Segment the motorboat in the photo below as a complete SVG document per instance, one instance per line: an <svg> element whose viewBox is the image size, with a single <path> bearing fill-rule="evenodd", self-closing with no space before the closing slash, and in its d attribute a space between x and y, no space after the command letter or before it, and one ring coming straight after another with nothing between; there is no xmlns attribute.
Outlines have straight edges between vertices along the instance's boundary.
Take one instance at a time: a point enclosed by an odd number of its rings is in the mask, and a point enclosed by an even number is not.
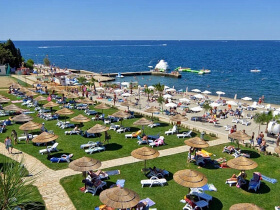
<svg viewBox="0 0 280 210"><path fill-rule="evenodd" d="M120 74L122 73L119 72L116 77L119 78L123 78L124 76Z"/></svg>
<svg viewBox="0 0 280 210"><path fill-rule="evenodd" d="M260 72L262 71L259 69L252 69L254 70L250 70L250 72L255 72L253 73Z"/></svg>

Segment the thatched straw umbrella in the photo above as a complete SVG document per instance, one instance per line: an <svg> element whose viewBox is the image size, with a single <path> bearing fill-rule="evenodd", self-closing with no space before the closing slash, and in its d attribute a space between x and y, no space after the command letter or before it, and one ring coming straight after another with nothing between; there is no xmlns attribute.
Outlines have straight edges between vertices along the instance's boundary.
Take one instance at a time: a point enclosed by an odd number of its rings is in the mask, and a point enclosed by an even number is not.
<svg viewBox="0 0 280 210"><path fill-rule="evenodd" d="M155 112L159 112L160 111L159 108L153 107L151 107L147 109L146 108L145 112L152 113L152 122L153 120L153 115Z"/></svg>
<svg viewBox="0 0 280 210"><path fill-rule="evenodd" d="M85 104L90 104L88 105L95 103L93 101L88 98L86 98L80 101Z"/></svg>
<svg viewBox="0 0 280 210"><path fill-rule="evenodd" d="M23 109L22 109L17 106L13 104L12 104L10 105L9 105L5 107L3 107L4 110L9 111L23 111Z"/></svg>
<svg viewBox="0 0 280 210"><path fill-rule="evenodd" d="M123 111L118 111L114 113L110 116L119 117L117 118L123 119L129 117L130 115L130 114ZM121 121L121 127L122 125L122 120Z"/></svg>
<svg viewBox="0 0 280 210"><path fill-rule="evenodd" d="M61 115L65 115L65 123L66 121L66 115L69 115L74 114L74 111L71 110L66 108L62 108L64 109L61 109L55 112L56 114Z"/></svg>
<svg viewBox="0 0 280 210"><path fill-rule="evenodd" d="M42 106L45 108L50 108L55 107L60 105L52 101L49 102L46 104Z"/></svg>
<svg viewBox="0 0 280 210"><path fill-rule="evenodd" d="M25 96L29 96L28 97L37 95L37 94L31 91L29 91L25 93Z"/></svg>
<svg viewBox="0 0 280 210"><path fill-rule="evenodd" d="M70 120L74 122L79 122L81 125L85 122L89 122L90 120L90 119L86 117L81 114L79 114L79 115L72 118Z"/></svg>
<svg viewBox="0 0 280 210"><path fill-rule="evenodd" d="M195 138L188 139L184 141L185 144L191 147L198 148L205 148L209 147L209 144L205 141L198 137L193 137Z"/></svg>
<svg viewBox="0 0 280 210"><path fill-rule="evenodd" d="M21 114L19 115L18 115L14 117L13 116L13 121L18 122L27 122L32 120L34 119L30 116L25 114Z"/></svg>
<svg viewBox="0 0 280 210"><path fill-rule="evenodd" d="M239 150L239 141L241 141L250 140L251 138L252 137L242 131L236 131L238 132L234 132L228 135L229 138L235 139L237 140L238 148Z"/></svg>
<svg viewBox="0 0 280 210"><path fill-rule="evenodd" d="M143 147L136 149L131 152L131 155L136 158L139 159L144 160L144 168L142 170L143 172L147 172L149 170L146 167L146 160L153 159L159 156L159 152L156 150L152 148L146 147Z"/></svg>
<svg viewBox="0 0 280 210"><path fill-rule="evenodd" d="M142 127L142 133L144 133L144 127L145 125L149 125L153 123L152 121L146 119L146 118L142 118L138 120L133 123L133 125L141 125Z"/></svg>
<svg viewBox="0 0 280 210"><path fill-rule="evenodd" d="M252 160L245 157L240 156L242 157L235 158L228 161L227 164L230 168L232 168L243 171L247 170L251 170L257 167L259 165L256 162Z"/></svg>
<svg viewBox="0 0 280 210"><path fill-rule="evenodd" d="M44 101L48 99L42 96L39 96L34 99L34 100L39 101Z"/></svg>
<svg viewBox="0 0 280 210"><path fill-rule="evenodd" d="M170 120L176 122L176 123L178 126L179 128L181 123L181 122L186 121L189 119L185 117L180 114L176 114L178 115L172 116L171 115Z"/></svg>
<svg viewBox="0 0 280 210"><path fill-rule="evenodd" d="M0 104L4 103L8 103L10 100L11 99L5 98L0 98Z"/></svg>
<svg viewBox="0 0 280 210"><path fill-rule="evenodd" d="M128 108L129 111L129 107L134 105L136 104L130 101L126 101L124 102L123 102L119 105L123 106L127 106Z"/></svg>
<svg viewBox="0 0 280 210"><path fill-rule="evenodd" d="M279 154L280 154L280 146L276 146L278 147L275 147L274 151Z"/></svg>
<svg viewBox="0 0 280 210"><path fill-rule="evenodd" d="M206 183L207 185L208 180L204 174L200 172L190 169L184 169L186 170L181 170L176 172L173 176L174 181L181 185L185 187L192 188L196 188L204 186Z"/></svg>
<svg viewBox="0 0 280 210"><path fill-rule="evenodd" d="M83 172L84 177L86 175L86 171L94 170L98 169L101 165L101 162L98 160L88 157L83 157L73 161L69 164L69 168L74 169L72 170Z"/></svg>
<svg viewBox="0 0 280 210"><path fill-rule="evenodd" d="M102 103L94 107L97 109L101 109L102 110L102 114L103 114L103 110L108 109L109 109L111 108L104 103Z"/></svg>
<svg viewBox="0 0 280 210"><path fill-rule="evenodd" d="M46 132L44 132L42 133L36 137L32 139L32 142L35 143L39 143L39 144L43 143L47 144L46 143L56 140L58 137L57 135Z"/></svg>
<svg viewBox="0 0 280 210"><path fill-rule="evenodd" d="M135 206L139 203L140 199L139 195L133 191L125 188L116 187L112 187L114 188L107 189L101 192L99 198L102 203L112 208L121 209L125 209L129 208L129 209Z"/></svg>
<svg viewBox="0 0 280 210"><path fill-rule="evenodd" d="M28 122L20 126L19 129L22 130L26 131L40 129L42 126L42 124L31 121Z"/></svg>
<svg viewBox="0 0 280 210"><path fill-rule="evenodd" d="M92 134L101 133L107 131L109 128L103 125L97 124L91 128L87 130L87 133L94 133ZM100 140L100 135L99 138Z"/></svg>
<svg viewBox="0 0 280 210"><path fill-rule="evenodd" d="M238 203L240 204L235 204L231 206L229 210L263 210L263 209L259 207L254 204L250 203Z"/></svg>

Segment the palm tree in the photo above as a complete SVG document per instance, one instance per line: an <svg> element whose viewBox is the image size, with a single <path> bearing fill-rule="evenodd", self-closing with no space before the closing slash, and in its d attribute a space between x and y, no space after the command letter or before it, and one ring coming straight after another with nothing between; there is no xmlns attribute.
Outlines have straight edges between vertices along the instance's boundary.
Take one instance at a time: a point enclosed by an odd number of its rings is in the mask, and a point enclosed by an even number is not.
<svg viewBox="0 0 280 210"><path fill-rule="evenodd" d="M79 83L83 85L86 84L87 79L84 77L78 77L77 79Z"/></svg>
<svg viewBox="0 0 280 210"><path fill-rule="evenodd" d="M161 111L163 111L163 104L165 100L164 99L162 96L159 96L157 100L158 102L161 106Z"/></svg>
<svg viewBox="0 0 280 210"><path fill-rule="evenodd" d="M205 113L207 113L209 109L210 110L213 108L208 104L210 103L205 103L203 104L203 108L205 111Z"/></svg>
<svg viewBox="0 0 280 210"><path fill-rule="evenodd" d="M33 195L33 190L27 185L31 185L35 180L34 176L32 177L26 177L28 174L27 170L22 166L22 160L19 164L6 157L5 156L3 163L4 164L0 167L0 171L3 173L0 176L0 209L14 209L19 206L29 205L30 204L35 205L39 205L32 202Z"/></svg>
<svg viewBox="0 0 280 210"><path fill-rule="evenodd" d="M90 81L90 85L92 85L94 89L95 93L96 92L96 88L95 83L96 82L98 81L96 79L92 77Z"/></svg>
<svg viewBox="0 0 280 210"><path fill-rule="evenodd" d="M145 88L144 91L148 96L148 102L149 100L149 95L154 92L152 91L154 90L148 89L150 88Z"/></svg>
<svg viewBox="0 0 280 210"><path fill-rule="evenodd" d="M260 133L260 126L265 123L266 123L266 127L265 132L267 132L268 124L273 118L273 115L271 111L270 110L267 114L263 112L264 113L258 113L253 117L255 118L253 118L256 123L259 124L259 128L258 133Z"/></svg>
<svg viewBox="0 0 280 210"><path fill-rule="evenodd" d="M160 82L152 86L156 87L155 88L157 92L158 91L159 92L159 96L162 96L164 89L164 85L161 85Z"/></svg>

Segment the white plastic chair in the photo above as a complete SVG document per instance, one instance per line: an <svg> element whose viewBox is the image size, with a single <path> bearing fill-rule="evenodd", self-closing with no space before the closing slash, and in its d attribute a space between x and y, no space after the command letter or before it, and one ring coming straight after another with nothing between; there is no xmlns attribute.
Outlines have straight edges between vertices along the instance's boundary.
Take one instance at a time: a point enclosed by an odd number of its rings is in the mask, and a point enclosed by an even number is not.
<svg viewBox="0 0 280 210"><path fill-rule="evenodd" d="M179 138L183 137L181 138L191 137L192 130L191 130L187 132L183 132L182 134L177 134L178 139Z"/></svg>
<svg viewBox="0 0 280 210"><path fill-rule="evenodd" d="M52 146L48 146L47 149L43 149L38 152L43 155L43 154L49 152L47 153L58 151L57 149L58 143L53 144Z"/></svg>

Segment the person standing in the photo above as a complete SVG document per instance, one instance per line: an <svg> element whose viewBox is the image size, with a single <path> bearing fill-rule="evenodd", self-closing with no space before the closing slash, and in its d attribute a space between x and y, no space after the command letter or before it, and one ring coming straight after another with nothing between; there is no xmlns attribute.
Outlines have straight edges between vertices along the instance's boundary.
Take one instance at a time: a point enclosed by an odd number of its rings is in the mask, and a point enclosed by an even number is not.
<svg viewBox="0 0 280 210"><path fill-rule="evenodd" d="M11 135L12 139L13 138L15 146L17 143L17 132L14 130L12 130Z"/></svg>
<svg viewBox="0 0 280 210"><path fill-rule="evenodd" d="M9 153L10 154L11 153L12 155L13 145L12 147L12 142L9 136L8 135L4 141L5 145L5 146Z"/></svg>
<svg viewBox="0 0 280 210"><path fill-rule="evenodd" d="M250 142L252 146L253 145L254 147L254 137L255 133L253 131Z"/></svg>
<svg viewBox="0 0 280 210"><path fill-rule="evenodd" d="M280 133L279 131L278 136L276 142L276 146L279 146L280 140Z"/></svg>

